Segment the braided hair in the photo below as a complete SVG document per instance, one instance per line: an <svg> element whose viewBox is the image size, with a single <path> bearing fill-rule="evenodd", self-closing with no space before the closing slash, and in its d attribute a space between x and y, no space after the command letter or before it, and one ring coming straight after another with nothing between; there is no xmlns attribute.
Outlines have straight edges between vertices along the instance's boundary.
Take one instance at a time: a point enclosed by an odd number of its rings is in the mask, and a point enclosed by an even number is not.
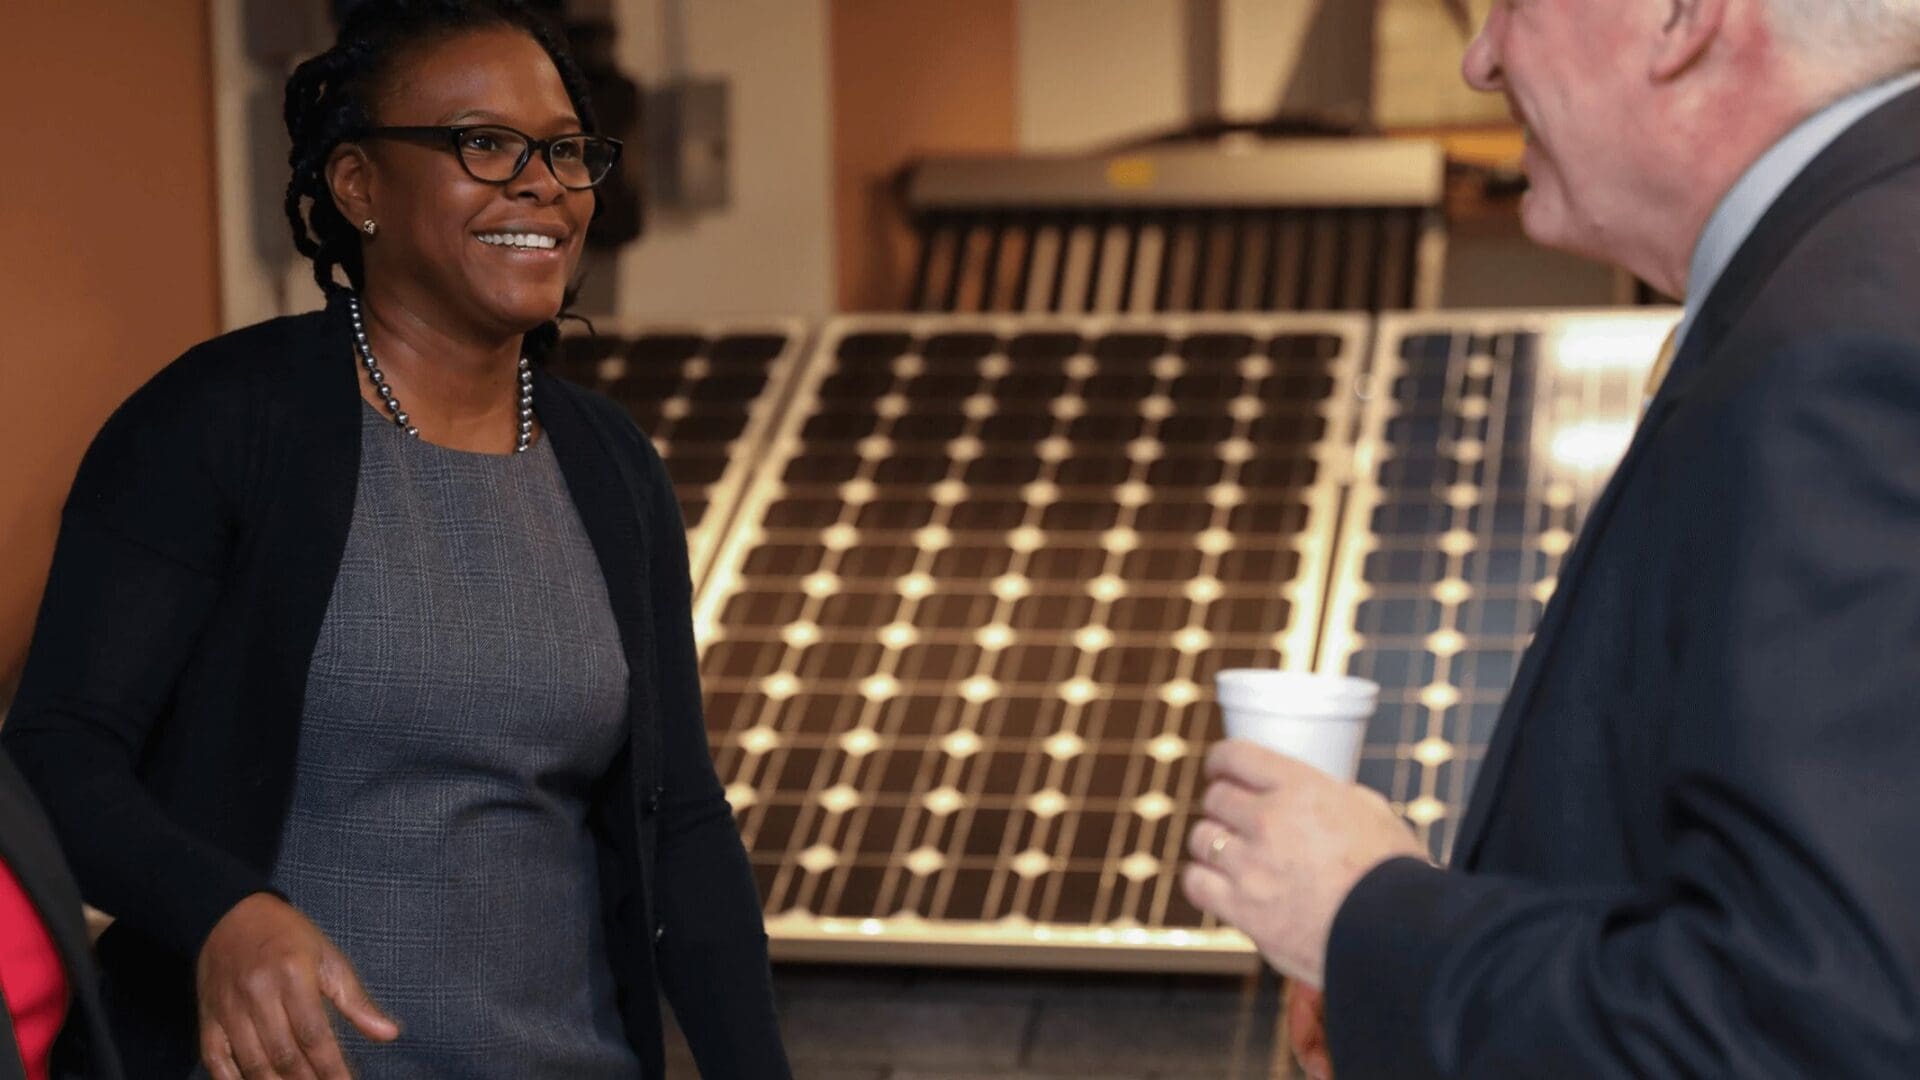
<svg viewBox="0 0 1920 1080"><path fill-rule="evenodd" d="M360 233L337 209L324 171L333 148L374 126L372 108L409 52L466 33L505 27L531 35L551 59L585 131L597 130L584 75L552 26L518 0L365 0L346 14L334 46L298 65L285 87L284 117L291 144L285 206L295 248L312 262L315 280L331 302L349 291L334 276L338 268L355 291L365 286ZM526 334L525 350L533 359L544 359L558 342L558 322L550 321Z"/></svg>

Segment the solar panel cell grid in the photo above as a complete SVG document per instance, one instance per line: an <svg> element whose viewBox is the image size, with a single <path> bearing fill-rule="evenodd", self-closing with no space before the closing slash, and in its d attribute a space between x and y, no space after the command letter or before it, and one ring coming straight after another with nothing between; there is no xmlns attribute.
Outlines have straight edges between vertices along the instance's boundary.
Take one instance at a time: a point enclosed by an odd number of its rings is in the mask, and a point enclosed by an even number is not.
<svg viewBox="0 0 1920 1080"><path fill-rule="evenodd" d="M738 497L806 339L804 325L796 321L745 321L701 326L639 324L566 337L551 364L554 373L604 393L629 412L658 448L674 481L688 533L690 554L696 579L703 574Z"/></svg>
<svg viewBox="0 0 1920 1080"><path fill-rule="evenodd" d="M837 320L810 353L797 323L652 327L568 340L553 369L615 396L657 440L675 477L691 529L710 727L777 937L798 958L1007 958L1080 966L1241 969L1252 957L1244 938L1208 924L1179 897L1175 869L1200 782L1199 755L1218 734L1209 682L1221 666L1308 665L1372 677L1386 688L1361 769L1443 857L1508 685L1586 507L1630 434L1645 366L1672 313L1577 315L1506 313L1387 317L1377 329L1364 407L1352 392L1369 324L1339 316L891 317ZM1249 249L1220 248L1200 229L1169 240L1241 284Z"/></svg>
<svg viewBox="0 0 1920 1080"><path fill-rule="evenodd" d="M790 410L699 601L716 757L747 839L777 936L830 935L837 920L874 921L859 936L1043 947L1063 934L1130 935L1140 949L1187 942L1190 963L1248 955L1244 939L1211 926L1180 897L1174 868L1200 784L1200 754L1216 735L1210 678L1224 664L1304 667L1310 661L1337 497L1326 449L1349 425L1364 322L1336 317L1216 317L1136 323L908 317L838 321L806 363Z"/></svg>

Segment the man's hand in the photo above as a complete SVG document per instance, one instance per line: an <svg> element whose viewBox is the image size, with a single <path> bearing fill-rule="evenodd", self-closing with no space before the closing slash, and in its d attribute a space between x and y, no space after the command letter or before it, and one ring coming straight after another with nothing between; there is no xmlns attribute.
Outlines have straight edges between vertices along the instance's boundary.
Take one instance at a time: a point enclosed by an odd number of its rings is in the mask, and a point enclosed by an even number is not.
<svg viewBox="0 0 1920 1080"><path fill-rule="evenodd" d="M1316 988L1323 985L1325 953L1334 916L1356 882L1379 863L1397 856L1427 857L1409 829L1374 791L1336 781L1315 768L1244 741L1230 740L1213 747L1205 767L1211 782L1204 799L1205 819L1194 826L1188 844L1195 861L1183 874L1185 893L1198 907L1246 933L1277 971Z"/></svg>
<svg viewBox="0 0 1920 1080"><path fill-rule="evenodd" d="M1301 1069L1310 1080L1332 1080L1333 1072L1324 1026L1324 998L1320 991L1289 980L1286 985L1284 1010L1290 1048Z"/></svg>
<svg viewBox="0 0 1920 1080"><path fill-rule="evenodd" d="M308 918L274 895L259 892L242 900L217 923L201 950L196 969L203 1061L214 1080L308 1080L347 1080L351 1075L333 1031L329 1002L367 1038L385 1043L399 1037L399 1026L370 1000L347 959Z"/></svg>

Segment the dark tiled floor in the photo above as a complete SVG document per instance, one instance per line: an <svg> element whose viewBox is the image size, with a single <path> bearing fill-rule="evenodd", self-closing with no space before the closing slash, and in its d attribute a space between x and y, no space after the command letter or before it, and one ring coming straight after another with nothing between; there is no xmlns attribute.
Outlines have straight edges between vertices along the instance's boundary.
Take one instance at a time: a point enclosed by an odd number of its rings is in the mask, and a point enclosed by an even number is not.
<svg viewBox="0 0 1920 1080"><path fill-rule="evenodd" d="M1252 1080L1269 1076L1278 1006L1277 986L1269 975L1254 986L1242 979L1104 974L967 971L891 968L787 967L775 971L784 1033L798 1080ZM691 1080L699 1075L689 1054L677 1038L670 1044L669 1073L672 1080Z"/></svg>

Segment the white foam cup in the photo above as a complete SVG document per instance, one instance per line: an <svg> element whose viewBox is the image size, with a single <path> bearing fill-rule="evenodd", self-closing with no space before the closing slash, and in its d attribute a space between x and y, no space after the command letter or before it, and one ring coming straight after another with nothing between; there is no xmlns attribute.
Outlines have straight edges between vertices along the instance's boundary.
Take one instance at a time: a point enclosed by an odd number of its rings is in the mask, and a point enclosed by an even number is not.
<svg viewBox="0 0 1920 1080"><path fill-rule="evenodd" d="M1247 740L1307 763L1342 781L1355 781L1367 726L1377 706L1379 685L1359 678L1257 669L1231 669L1217 673L1216 690L1228 738Z"/></svg>

